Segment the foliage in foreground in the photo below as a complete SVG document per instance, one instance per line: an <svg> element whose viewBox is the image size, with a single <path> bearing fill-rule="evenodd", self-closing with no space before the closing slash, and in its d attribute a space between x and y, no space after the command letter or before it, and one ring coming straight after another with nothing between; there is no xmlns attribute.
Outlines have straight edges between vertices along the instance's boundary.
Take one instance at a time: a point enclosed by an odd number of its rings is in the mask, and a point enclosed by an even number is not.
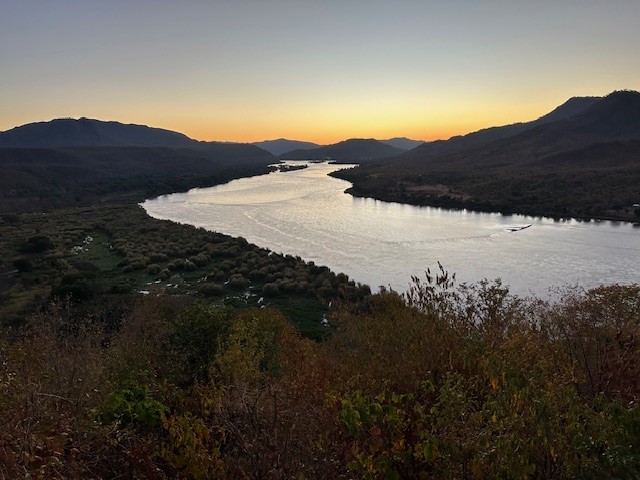
<svg viewBox="0 0 640 480"><path fill-rule="evenodd" d="M0 380L0 475L42 478L110 478L126 475L138 478L637 478L640 473L640 383L640 286L609 286L586 291L567 291L557 304L514 297L499 283L455 286L452 279L442 272L416 283L405 297L384 290L356 309L345 304L331 312L335 333L321 344L302 338L279 311L267 308L234 313L225 308L202 305L185 308L172 297L144 298L121 319L118 330L106 330L94 321L78 322L63 301L30 319L26 328L3 335Z"/></svg>

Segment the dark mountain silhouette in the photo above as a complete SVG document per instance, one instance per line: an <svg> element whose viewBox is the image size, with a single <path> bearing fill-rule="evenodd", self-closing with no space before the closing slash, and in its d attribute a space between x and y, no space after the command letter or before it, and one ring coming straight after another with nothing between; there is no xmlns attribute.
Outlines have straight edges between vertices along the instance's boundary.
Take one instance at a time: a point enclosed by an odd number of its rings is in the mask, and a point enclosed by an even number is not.
<svg viewBox="0 0 640 480"><path fill-rule="evenodd" d="M394 157L406 151L404 150L387 145L375 139L350 139L338 143L313 149L299 149L280 155L280 159L299 160L327 160L325 159L340 161L358 161Z"/></svg>
<svg viewBox="0 0 640 480"><path fill-rule="evenodd" d="M298 149L312 149L320 147L322 146L315 143L303 141L291 140L281 138L274 140L268 140L251 143L254 145L267 151L276 156Z"/></svg>
<svg viewBox="0 0 640 480"><path fill-rule="evenodd" d="M75 146L88 146L93 147L106 146L110 147L119 146L153 146L176 147L192 147L201 143L180 133L168 130L133 124L125 124L113 121L102 121L93 119L82 118L78 119L57 119L46 122L40 122L23 125L4 132L0 132L0 148L51 148Z"/></svg>
<svg viewBox="0 0 640 480"><path fill-rule="evenodd" d="M379 140L380 142L391 146L397 148L405 150L410 150L415 148L424 143L424 141L420 140L414 140L404 137L395 137L390 139L384 140Z"/></svg>
<svg viewBox="0 0 640 480"><path fill-rule="evenodd" d="M199 142L177 132L139 125L127 125L117 122L106 122L82 118L78 120L62 119L25 125L0 134L0 210L47 208L78 203L90 203L124 195L141 200L148 196L182 190L198 186L209 186L236 178L269 172L268 165L278 161L276 157L255 145L213 142Z"/></svg>
<svg viewBox="0 0 640 480"><path fill-rule="evenodd" d="M583 111L594 104L602 98L600 97L573 97L549 113L533 121L513 124L503 126L486 128L463 136L454 136L447 140L440 140L424 143L407 154L407 156L423 156L449 152L469 148L493 141L512 136L530 129L536 126L552 122L569 118Z"/></svg>
<svg viewBox="0 0 640 480"><path fill-rule="evenodd" d="M353 194L406 203L545 215L633 219L632 205L638 202L640 179L640 92L618 91L599 99L571 100L536 122L483 130L459 139L458 143L451 142L439 151L425 144L391 161L377 160L353 169L336 172L335 176L351 181ZM497 131L502 135L508 131L511 135L475 144L480 138L487 139ZM472 145L464 148L464 141Z"/></svg>
<svg viewBox="0 0 640 480"><path fill-rule="evenodd" d="M575 150L564 151L559 153L550 155L537 162L539 167L560 168L599 168L603 169L623 167L632 168L636 168L640 167L640 139L636 140L617 141L597 144Z"/></svg>
<svg viewBox="0 0 640 480"><path fill-rule="evenodd" d="M552 118L561 118L555 121L538 121L505 127L496 127L504 131L514 131L511 127L517 126L516 132L506 137L466 147L450 145L446 151L434 153L425 148L427 144L406 153L392 163L394 167L405 164L429 166L429 168L450 170L455 168L470 167L487 169L491 167L534 163L549 155L567 151L581 149L594 144L635 139L640 139L640 94L636 92L620 91L598 99L595 103L566 118L557 109L549 114ZM475 133L479 134L496 129L488 129ZM522 125L528 125L527 129L521 131Z"/></svg>

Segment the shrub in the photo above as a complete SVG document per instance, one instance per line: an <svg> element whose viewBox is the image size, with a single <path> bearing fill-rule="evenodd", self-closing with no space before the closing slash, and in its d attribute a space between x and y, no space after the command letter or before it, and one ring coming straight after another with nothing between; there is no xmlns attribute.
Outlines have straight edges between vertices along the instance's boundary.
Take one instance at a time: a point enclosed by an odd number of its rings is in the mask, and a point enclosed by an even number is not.
<svg viewBox="0 0 640 480"><path fill-rule="evenodd" d="M141 425L151 428L159 425L163 414L168 413L168 408L150 395L147 385L139 385L133 382L126 382L124 385L108 396L104 404L99 408L98 415L99 420L104 423L109 423L117 421L123 426L132 425Z"/></svg>
<svg viewBox="0 0 640 480"><path fill-rule="evenodd" d="M172 359L174 371L172 375L174 381L181 385L188 385L197 380L204 380L208 379L209 366L217 351L219 343L226 338L231 320L231 315L228 309L220 307L212 307L201 305L196 305L178 314L171 326L171 331L168 337L167 353Z"/></svg>
<svg viewBox="0 0 640 480"><path fill-rule="evenodd" d="M240 290L245 289L249 286L249 281L241 274L235 274L230 277L229 283L229 287L232 288Z"/></svg>
<svg viewBox="0 0 640 480"><path fill-rule="evenodd" d="M25 258L18 258L20 259L16 259L13 263L14 268L17 270L22 273L31 271L33 267L32 263L27 259Z"/></svg>
<svg viewBox="0 0 640 480"><path fill-rule="evenodd" d="M280 290L277 284L275 283L268 283L266 284L265 284L262 290L263 295L266 296L271 297L275 297L280 295Z"/></svg>
<svg viewBox="0 0 640 480"><path fill-rule="evenodd" d="M204 284L197 289L202 295L207 296L221 296L224 292L224 287L219 284Z"/></svg>
<svg viewBox="0 0 640 480"><path fill-rule="evenodd" d="M31 236L19 249L21 253L40 253L55 248L54 244L48 236L42 235Z"/></svg>
<svg viewBox="0 0 640 480"><path fill-rule="evenodd" d="M151 264L146 267L146 272L150 275L155 275L161 272L162 271L162 267L160 265L156 264Z"/></svg>
<svg viewBox="0 0 640 480"><path fill-rule="evenodd" d="M189 260L186 260L184 263L184 270L187 271L194 271L198 268L196 264Z"/></svg>

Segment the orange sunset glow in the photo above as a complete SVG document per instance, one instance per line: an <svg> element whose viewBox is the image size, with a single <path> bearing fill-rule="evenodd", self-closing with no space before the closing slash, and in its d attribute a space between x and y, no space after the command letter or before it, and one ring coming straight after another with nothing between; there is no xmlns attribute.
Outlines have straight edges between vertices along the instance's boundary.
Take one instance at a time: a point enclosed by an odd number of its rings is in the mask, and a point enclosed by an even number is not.
<svg viewBox="0 0 640 480"><path fill-rule="evenodd" d="M535 119L574 95L601 95L620 88L640 88L640 66L634 49L640 42L636 21L640 8L636 2L620 1L611 9L606 2L565 2L545 4L502 2L386 2L306 4L295 2L182 2L138 2L128 5L106 2L91 5L67 0L54 5L43 1L6 4L0 20L0 53L4 66L0 84L4 93L0 119L0 131L21 124L61 117L81 117L145 124L180 131L196 139L245 142L282 137L329 143L352 137L381 138L404 136L426 140L445 138L489 126ZM361 21L365 9L367 22Z"/></svg>

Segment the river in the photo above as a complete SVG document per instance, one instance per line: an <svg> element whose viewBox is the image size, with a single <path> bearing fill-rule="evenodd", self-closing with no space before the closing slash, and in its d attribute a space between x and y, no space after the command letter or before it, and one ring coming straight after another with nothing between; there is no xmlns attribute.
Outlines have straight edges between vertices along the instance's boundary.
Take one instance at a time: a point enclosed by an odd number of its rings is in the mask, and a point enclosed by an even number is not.
<svg viewBox="0 0 640 480"><path fill-rule="evenodd" d="M352 280L370 285L374 290L381 285L400 291L407 290L412 275L423 277L425 269L437 267L438 261L461 282L474 282L485 278L492 280L499 278L515 294L548 297L553 286L576 285L587 288L610 283L640 283L640 228L624 222L563 220L517 215L507 215L411 206L353 197L343 192L351 183L326 175L342 166L311 162L306 169L282 172L237 180L223 185L167 195L145 201L142 205L151 217L194 225L233 236L242 236L250 242L274 251L294 255L349 275Z"/></svg>

